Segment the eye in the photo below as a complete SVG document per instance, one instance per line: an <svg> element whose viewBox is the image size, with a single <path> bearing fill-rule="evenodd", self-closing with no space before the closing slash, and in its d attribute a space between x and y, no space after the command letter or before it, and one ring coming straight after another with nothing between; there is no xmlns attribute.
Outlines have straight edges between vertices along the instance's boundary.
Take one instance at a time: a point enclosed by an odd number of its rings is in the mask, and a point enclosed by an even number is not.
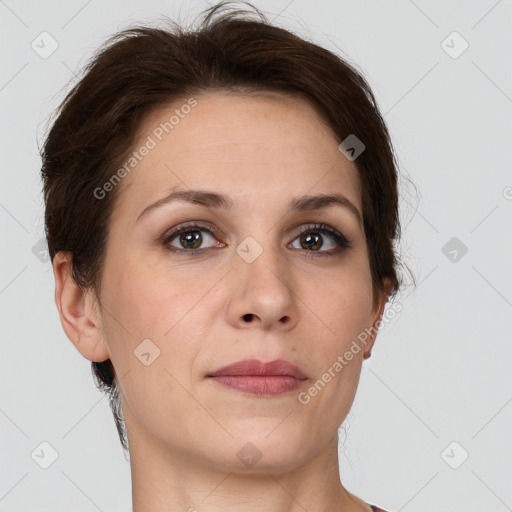
<svg viewBox="0 0 512 512"><path fill-rule="evenodd" d="M300 245L299 249L301 248L308 252L321 253L321 256L327 256L336 254L347 248L351 247L351 243L340 233L336 230L324 224L311 224L306 227L306 230L301 231L297 239ZM320 247L324 248L326 235L327 239L331 239L330 245L331 249L319 251Z"/></svg>
<svg viewBox="0 0 512 512"><path fill-rule="evenodd" d="M194 254L204 252L205 249L199 247L205 242L205 238L201 233L207 233L206 238L206 242L210 237L214 242L213 247L224 247L222 243L215 241L212 235L216 230L213 226L205 227L192 222L177 227L172 230L165 237L164 244L167 250L171 252L185 252L188 254ZM177 239L178 247L169 244L175 239Z"/></svg>
<svg viewBox="0 0 512 512"><path fill-rule="evenodd" d="M203 226L194 222L190 222L174 228L163 237L163 245L169 252L176 253L181 253L189 255L204 253L208 248L201 247L204 243L210 241L210 247L225 247L225 244L215 239L213 235L219 232L213 225ZM308 256L333 256L352 246L350 241L343 235L336 230L324 224L310 224L297 235L294 240L298 240L300 247L294 247L294 249L304 249ZM327 250L317 250L324 247L326 238L331 241ZM171 244L175 240L177 245ZM205 237L202 233L207 233Z"/></svg>

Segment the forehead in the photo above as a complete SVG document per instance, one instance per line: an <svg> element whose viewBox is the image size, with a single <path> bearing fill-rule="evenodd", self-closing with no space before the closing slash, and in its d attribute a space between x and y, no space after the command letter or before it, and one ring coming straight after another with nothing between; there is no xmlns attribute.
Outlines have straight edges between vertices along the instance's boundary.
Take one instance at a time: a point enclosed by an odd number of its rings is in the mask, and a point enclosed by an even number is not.
<svg viewBox="0 0 512 512"><path fill-rule="evenodd" d="M121 202L133 209L141 209L149 202L157 199L174 187L193 188L202 187L230 194L237 204L248 206L258 204L263 196L270 202L288 203L290 198L318 192L322 193L341 192L361 210L360 183L356 166L341 154L335 134L310 103L298 96L271 92L263 92L244 94L220 92L208 92L194 95L192 103L188 97L152 112L140 126L133 150L136 151L146 145L150 148L125 179Z"/></svg>

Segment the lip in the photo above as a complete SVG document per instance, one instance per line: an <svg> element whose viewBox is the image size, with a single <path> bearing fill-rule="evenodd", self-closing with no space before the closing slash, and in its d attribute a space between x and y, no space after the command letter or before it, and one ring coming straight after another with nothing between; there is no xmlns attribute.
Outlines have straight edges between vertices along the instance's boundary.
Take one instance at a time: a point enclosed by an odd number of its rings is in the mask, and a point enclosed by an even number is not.
<svg viewBox="0 0 512 512"><path fill-rule="evenodd" d="M228 376L285 376L292 377L299 380L304 380L307 378L298 367L283 359L278 359L265 363L256 359L246 359L227 365L208 375L209 377Z"/></svg>
<svg viewBox="0 0 512 512"><path fill-rule="evenodd" d="M300 387L307 378L300 368L285 360L279 359L266 363L256 359L246 359L225 366L206 376L224 386L238 391L261 396L271 396L293 391Z"/></svg>

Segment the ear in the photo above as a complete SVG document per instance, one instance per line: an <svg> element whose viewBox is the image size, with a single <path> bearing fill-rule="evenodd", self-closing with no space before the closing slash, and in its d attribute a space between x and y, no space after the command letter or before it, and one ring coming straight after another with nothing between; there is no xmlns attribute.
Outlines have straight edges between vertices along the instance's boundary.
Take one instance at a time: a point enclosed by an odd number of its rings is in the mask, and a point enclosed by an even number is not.
<svg viewBox="0 0 512 512"><path fill-rule="evenodd" d="M391 294L393 285L391 278L384 278L383 283L384 291L381 292L378 299L374 305L370 333L365 346L364 358L366 359L370 357L372 348L376 340L378 330L385 306Z"/></svg>
<svg viewBox="0 0 512 512"><path fill-rule="evenodd" d="M101 362L109 358L109 354L101 327L101 318L96 299L91 291L83 291L75 282L71 274L72 255L68 252L61 251L55 255L53 262L53 270L55 281L55 299L62 326L67 336L81 354L90 361Z"/></svg>

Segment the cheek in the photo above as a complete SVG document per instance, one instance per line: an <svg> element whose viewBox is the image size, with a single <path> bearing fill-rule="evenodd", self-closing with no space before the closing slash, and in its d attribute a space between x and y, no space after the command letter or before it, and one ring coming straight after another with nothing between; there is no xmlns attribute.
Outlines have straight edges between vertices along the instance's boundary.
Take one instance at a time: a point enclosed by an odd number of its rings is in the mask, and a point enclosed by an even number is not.
<svg viewBox="0 0 512 512"><path fill-rule="evenodd" d="M111 310L134 339L153 336L162 337L171 329L178 320L186 314L188 302L194 298L193 288L182 282L176 274L170 275L163 275L149 265L140 258L120 258L111 267L108 276L108 302L111 306Z"/></svg>
<svg viewBox="0 0 512 512"><path fill-rule="evenodd" d="M312 417L320 415L324 418L324 424L318 427L317 435L322 435L323 429L334 431L343 422L351 407L357 390L365 346L358 338L369 325L372 302L371 285L363 273L353 272L339 272L337 277L325 282L321 291L309 296L307 304L312 310L309 314L310 321L317 326L317 334L310 328L309 352L314 355L314 365L315 373L311 381L310 386L300 398L300 403L304 405L304 413Z"/></svg>
<svg viewBox="0 0 512 512"><path fill-rule="evenodd" d="M109 313L104 314L104 330L116 370L121 379L120 386L131 411L141 422L146 418L156 418L164 424L170 415L177 414L190 406L187 396L180 384L189 389L190 373L200 347L199 343L201 327L193 308L202 295L195 287L193 293L187 286L175 279L164 279L155 275L152 269L128 266L111 275L111 293L106 297ZM166 397L164 408L161 399L155 397Z"/></svg>
<svg viewBox="0 0 512 512"><path fill-rule="evenodd" d="M319 410L331 410L333 425L347 413L356 392L365 348L364 337L367 329L371 323L372 304L371 281L367 267L359 262L354 265L347 265L321 282L321 286L307 296L306 304L310 310L308 314L311 324L316 326L317 335L310 326L311 341L308 345L316 360L314 382L318 382L318 395L312 390L311 402Z"/></svg>
<svg viewBox="0 0 512 512"><path fill-rule="evenodd" d="M138 366L143 366L141 362L136 356L138 348L145 346L150 353L152 359L161 350L165 332L169 330L175 322L172 312L176 310L169 306L176 303L176 291L165 287L151 275L147 268L139 265L130 265L126 259L118 258L115 265L111 264L105 274L102 301L104 305L103 320L103 331L107 345L117 372L122 375L129 371L138 370ZM148 338L154 345L147 343Z"/></svg>
<svg viewBox="0 0 512 512"><path fill-rule="evenodd" d="M104 301L109 311L103 314L105 320L103 326L112 359L122 373L134 369L138 372L141 362L136 356L145 346L153 358L152 353L158 354L154 368L164 369L187 380L203 339L215 310L210 307L213 293L204 298L206 287L210 279L202 280L203 286L198 286L193 276L176 272L163 274L154 268L138 263L134 258L133 262L119 261L117 267L111 271ZM219 280L217 276L210 276L212 289Z"/></svg>
<svg viewBox="0 0 512 512"><path fill-rule="evenodd" d="M306 297L305 302L313 316L317 315L324 327L323 332L336 342L337 348L366 328L371 320L372 304L372 287L369 269L363 262L353 260L325 277L324 275L319 285L311 289L311 282L307 280L303 283L304 291L300 296Z"/></svg>

